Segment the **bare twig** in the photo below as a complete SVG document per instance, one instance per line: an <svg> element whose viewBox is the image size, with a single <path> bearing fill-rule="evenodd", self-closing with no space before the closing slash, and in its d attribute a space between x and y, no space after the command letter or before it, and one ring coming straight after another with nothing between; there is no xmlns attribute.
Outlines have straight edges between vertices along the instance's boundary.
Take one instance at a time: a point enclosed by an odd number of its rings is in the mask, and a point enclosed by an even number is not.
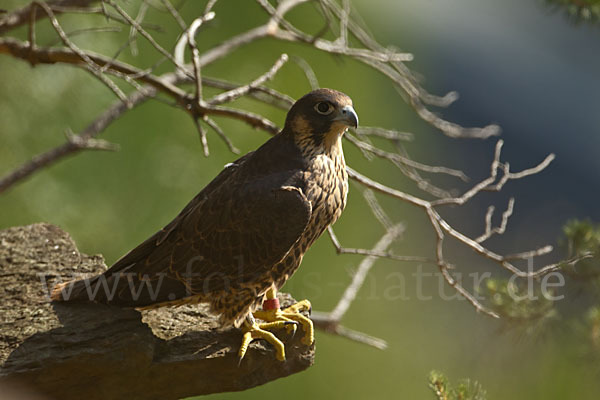
<svg viewBox="0 0 600 400"><path fill-rule="evenodd" d="M264 86L257 86L247 93L248 97L264 102L278 108L286 110L290 108L294 101L291 97L285 94ZM232 90L244 85L210 77L203 77L203 85L211 87L226 90Z"/></svg>
<svg viewBox="0 0 600 400"><path fill-rule="evenodd" d="M401 171L405 176L417 184L418 188L438 198L446 198L452 196L450 191L441 188L431 183L429 180L422 177L417 169L401 163L397 161L391 160ZM401 144L397 142L396 146L397 153L410 160L410 156Z"/></svg>
<svg viewBox="0 0 600 400"><path fill-rule="evenodd" d="M201 66L200 61L199 51L196 44L194 36L198 28L200 27L203 20L202 18L195 20L187 31L186 33L187 41L191 49L192 53L192 61L193 67L196 86L196 92L195 99L199 106L203 105L202 82Z"/></svg>
<svg viewBox="0 0 600 400"><path fill-rule="evenodd" d="M505 232L509 219L513 212L514 202L514 198L510 198L507 208L502 215L502 220L500 225L496 227L492 227L492 217L495 209L494 206L489 206L485 219L486 226L485 227L485 232L480 236L475 239L476 242L480 243L488 239L495 234L502 234Z"/></svg>
<svg viewBox="0 0 600 400"><path fill-rule="evenodd" d="M193 103L194 98L172 83L177 82L177 77L173 74L166 74L162 77L158 77L121 62L88 52L86 57L92 60L96 65L101 66L111 64L107 72L114 73L118 72L135 76L139 80L172 97L186 110L192 111L198 115L204 115L213 114L227 117L245 122L254 127L266 130L271 133L276 133L280 130L274 123L263 117L254 113L223 107L201 106ZM34 55L36 62L45 63L51 63L62 62L77 65L82 63L80 56L72 51L57 49L38 48ZM0 53L9 53L24 59L27 59L32 56L28 45L13 39L6 39L0 38ZM207 62L212 60L206 58Z"/></svg>
<svg viewBox="0 0 600 400"><path fill-rule="evenodd" d="M409 132L403 132L377 127L370 127L362 126L355 129L357 135L368 135L380 137L392 141L411 141L414 139L414 135Z"/></svg>
<svg viewBox="0 0 600 400"><path fill-rule="evenodd" d="M363 191L363 196L367 202L373 214L380 223L386 230L386 231L391 229L393 225L392 221L387 215L378 201L374 194L372 190L367 189Z"/></svg>
<svg viewBox="0 0 600 400"><path fill-rule="evenodd" d="M25 24L31 23L32 14L35 21L46 16L43 14L39 14L35 12L36 4L31 3L22 8L4 15L0 19L0 35ZM48 5L53 8L74 6L84 7L99 0L56 0L48 2ZM61 13L62 11L56 9L56 13Z"/></svg>
<svg viewBox="0 0 600 400"><path fill-rule="evenodd" d="M510 261L516 258L502 256L486 248L476 241L461 233L446 222L434 208L434 202L428 202L397 190L390 188L360 174L348 167L348 173L351 178L364 185L382 193L392 196L419 207L423 209L428 216L436 234L437 238L437 262L444 277L448 284L464 297L478 310L488 315L495 317L494 313L487 309L472 295L465 290L450 274L448 270L449 265L445 260L443 253L443 245L446 234L462 243L480 255L496 263L503 268L517 276L523 278L535 278L556 270L560 267L560 263L549 264L534 271L523 271L514 266ZM537 254L541 255L547 252L549 247L545 246L542 251L532 252L525 253L533 255ZM575 262L579 261L579 259L572 261Z"/></svg>
<svg viewBox="0 0 600 400"><path fill-rule="evenodd" d="M119 15L108 11L104 3L102 2L100 7L74 7L76 6L63 7L59 5L50 5L51 9L57 14L59 13L64 14L82 14L103 16L107 22L113 21L121 24L130 27L129 23ZM139 24L147 30L158 32L163 32L163 29L159 25L142 22Z"/></svg>
<svg viewBox="0 0 600 400"><path fill-rule="evenodd" d="M37 5L45 11L49 18L52 25L65 45L80 57L86 64L87 69L103 83L113 91L121 101L123 101L128 107L132 107L127 101L127 97L115 83L109 79L100 71L98 66L85 52L80 49L71 41L63 30L50 7L44 2L37 1L32 3L32 6ZM30 53L34 54L34 48L30 46Z"/></svg>
<svg viewBox="0 0 600 400"><path fill-rule="evenodd" d="M302 70L310 85L313 90L320 87L317 76L312 68L306 61L303 57L294 56L292 59Z"/></svg>
<svg viewBox="0 0 600 400"><path fill-rule="evenodd" d="M550 154L540 163L536 166L519 172L510 172L509 167L506 163L501 163L500 159L502 147L504 143L502 139L497 141L493 160L490 169L490 176L477 184L460 196L451 198L441 199L431 202L432 206L446 205L451 204L460 205L464 204L482 191L500 191L507 181L519 179L541 172L554 160L555 154ZM503 175L496 184L499 169L502 169Z"/></svg>
<svg viewBox="0 0 600 400"><path fill-rule="evenodd" d="M195 38L196 33L203 23L207 22L214 18L215 15L212 11L194 20L186 30L182 33L175 47L174 54L174 58L178 64L183 65L185 64L184 57L185 48L188 44L192 51L192 57L195 81L197 84L197 92L201 94L201 90L202 82L200 76L200 71L202 66L202 62L200 59L199 51L196 45ZM176 71L180 77L185 79L186 75L183 71Z"/></svg>
<svg viewBox="0 0 600 400"><path fill-rule="evenodd" d="M219 0L208 0L206 5L205 8L204 13L205 15L209 13L217 2Z"/></svg>
<svg viewBox="0 0 600 400"><path fill-rule="evenodd" d="M102 139L95 139L86 135L78 135L74 134L71 130L67 130L65 133L68 142L78 149L95 150L114 151L118 151L120 148L118 144L112 143Z"/></svg>
<svg viewBox="0 0 600 400"><path fill-rule="evenodd" d="M240 97L245 96L252 91L256 90L256 88L262 85L267 81L272 79L279 70L288 60L288 55L284 53L278 59L270 69L265 73L246 85L240 86L218 95L212 98L208 103L212 105L218 105L230 102Z"/></svg>
<svg viewBox="0 0 600 400"><path fill-rule="evenodd" d="M138 32L155 48L164 56L173 62L178 69L184 73L188 74L187 73L185 66L179 63L174 57L155 41L153 37L135 20L130 17L121 7L112 0L104 0L102 1L112 6L122 17L126 19L129 24Z"/></svg>
<svg viewBox="0 0 600 400"><path fill-rule="evenodd" d="M240 150L234 146L230 139L229 138L223 131L216 122L211 119L205 116L204 121L204 122L212 128L225 143L230 151L235 154L239 154Z"/></svg>
<svg viewBox="0 0 600 400"><path fill-rule="evenodd" d="M350 4L349 0L343 0L343 10L342 17L340 23L340 29L339 44L343 47L348 47L348 25L350 14Z"/></svg>
<svg viewBox="0 0 600 400"><path fill-rule="evenodd" d="M64 144L36 156L8 174L0 178L0 193L4 192L16 183L25 179L37 171L55 163L64 158L75 154L87 148L84 146L80 146L76 144L78 140L89 143L94 138L104 131L104 129L129 109L124 103L119 101L112 106L93 122L83 131L78 135L74 136ZM134 107L144 102L150 94L146 93L136 92L129 97L129 103ZM77 140L73 140L73 137L81 137Z"/></svg>
<svg viewBox="0 0 600 400"><path fill-rule="evenodd" d="M328 229L328 233L336 250L338 254L350 254L366 256L373 256L392 259L397 261L408 262L435 263L435 260L424 257L416 256L403 256L394 254L390 252L378 252L371 250L366 249L350 248L342 247L338 239L333 230L330 226Z"/></svg>
<svg viewBox="0 0 600 400"><path fill-rule="evenodd" d="M391 153L380 149L370 144L360 140L349 134L345 136L350 142L358 147L371 153L379 157L398 162L405 165L430 173L445 174L456 177L464 181L468 181L468 177L462 171L440 166L430 166L414 161L396 153Z"/></svg>
<svg viewBox="0 0 600 400"><path fill-rule="evenodd" d="M170 0L161 0L161 2L172 16L178 24L180 28L184 31L188 28L185 22L175 7L171 4Z"/></svg>
<svg viewBox="0 0 600 400"><path fill-rule="evenodd" d="M118 33L123 30L119 27L97 27L95 28L88 28L73 30L65 33L69 38L73 38L75 36L86 34L100 33L107 32ZM57 38L57 39L48 43L48 47L53 46L61 42L61 38ZM31 43L31 41L28 42Z"/></svg>
<svg viewBox="0 0 600 400"><path fill-rule="evenodd" d="M205 158L206 156L207 158L210 154L207 141L206 132L197 118L194 118L194 121L199 134Z"/></svg>
<svg viewBox="0 0 600 400"><path fill-rule="evenodd" d="M314 312L312 318L316 326L329 332L337 334L378 348L383 349L387 346L384 341L358 332L352 331L340 326L341 319L351 306L364 282L368 273L374 264L378 257L374 255L367 255L360 264L349 285L333 310L327 313ZM374 253L383 253L391 244L404 230L403 225L393 225L381 238L373 248Z"/></svg>
<svg viewBox="0 0 600 400"><path fill-rule="evenodd" d="M137 44L136 39L136 35L137 31L133 25L130 28L129 40L130 44L130 48L132 55L137 56L138 52ZM142 1L138 10L138 14L136 18L135 17L135 21L139 26L142 23L148 9L148 5L146 1Z"/></svg>

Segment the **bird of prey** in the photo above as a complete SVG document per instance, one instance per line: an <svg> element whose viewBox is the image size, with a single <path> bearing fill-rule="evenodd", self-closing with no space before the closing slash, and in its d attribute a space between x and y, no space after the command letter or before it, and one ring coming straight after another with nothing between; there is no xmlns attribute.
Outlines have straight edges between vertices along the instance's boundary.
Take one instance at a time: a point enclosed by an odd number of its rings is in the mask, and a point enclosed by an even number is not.
<svg viewBox="0 0 600 400"><path fill-rule="evenodd" d="M358 127L358 117L348 96L332 89L318 89L307 94L294 103L287 115L284 128L256 150L227 165L168 225L125 255L103 274L88 279L61 283L54 288L51 298L56 301L93 301L123 307L145 309L186 304L207 303L222 325L240 327L245 334L238 355L242 360L251 341L258 338L265 339L275 347L278 360L285 360L284 344L268 330L284 327L295 331L297 324L304 329L303 344L311 345L314 339L312 322L300 313L311 308L307 299L281 310L275 294L298 268L305 253L326 228L340 217L346 203L348 187L346 168L341 142L342 135L349 127Z"/></svg>

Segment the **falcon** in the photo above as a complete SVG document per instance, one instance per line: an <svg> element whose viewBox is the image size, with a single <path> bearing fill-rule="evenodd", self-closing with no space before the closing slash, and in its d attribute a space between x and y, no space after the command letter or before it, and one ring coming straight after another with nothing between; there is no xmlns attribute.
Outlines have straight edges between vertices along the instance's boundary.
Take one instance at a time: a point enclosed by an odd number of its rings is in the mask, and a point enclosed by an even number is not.
<svg viewBox="0 0 600 400"><path fill-rule="evenodd" d="M57 301L92 301L122 307L145 309L186 304L207 303L223 327L236 326L244 332L239 354L241 361L253 339L265 339L274 346L278 360L285 360L284 344L270 330L285 328L293 332L300 325L304 332L302 343L310 346L314 340L313 323L301 313L311 309L310 301L304 300L280 310L277 292L299 267L304 254L329 225L339 218L346 204L348 184L341 139L348 127L358 127L358 118L349 96L331 89L318 89L307 94L294 103L287 115L283 129L256 150L227 165L206 187L197 194L172 222L122 257L103 274L87 279L61 283L54 288L50 299Z"/></svg>

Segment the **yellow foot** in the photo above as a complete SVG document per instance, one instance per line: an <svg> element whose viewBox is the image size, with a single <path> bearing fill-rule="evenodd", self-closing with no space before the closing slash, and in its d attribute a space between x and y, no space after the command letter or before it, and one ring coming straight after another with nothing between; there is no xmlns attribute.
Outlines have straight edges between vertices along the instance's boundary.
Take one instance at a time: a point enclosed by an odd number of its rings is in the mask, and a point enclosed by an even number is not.
<svg viewBox="0 0 600 400"><path fill-rule="evenodd" d="M285 361L285 351L283 342L277 338L274 334L268 331L267 329L271 329L284 327L291 323L286 321L280 321L265 323L257 323L250 314L249 317L244 323L242 329L244 333L241 345L238 354L240 363L247 351L249 344L255 339L263 339L272 344L276 351L276 358L281 361Z"/></svg>
<svg viewBox="0 0 600 400"><path fill-rule="evenodd" d="M295 304L282 310L278 309L263 310L254 312L254 317L258 318L264 321L275 323L276 322L292 322L287 327L289 333L295 332L296 328L296 323L301 325L304 332L304 336L301 341L304 345L311 345L314 341L314 329L312 321L301 313L303 311L307 311L311 309L311 303L307 300L303 300Z"/></svg>
<svg viewBox="0 0 600 400"><path fill-rule="evenodd" d="M276 358L281 361L285 361L285 351L283 342L268 330L275 329L286 328L289 333L295 333L298 323L302 326L305 334L301 341L306 345L311 345L314 341L314 330L312 321L300 313L303 311L310 310L311 306L309 300L304 300L282 310L276 309L256 311L248 316L242 328L244 333L241 346L238 353L241 362L247 351L249 344L255 339L263 339L273 345L276 351ZM253 317L261 319L266 322L258 323Z"/></svg>

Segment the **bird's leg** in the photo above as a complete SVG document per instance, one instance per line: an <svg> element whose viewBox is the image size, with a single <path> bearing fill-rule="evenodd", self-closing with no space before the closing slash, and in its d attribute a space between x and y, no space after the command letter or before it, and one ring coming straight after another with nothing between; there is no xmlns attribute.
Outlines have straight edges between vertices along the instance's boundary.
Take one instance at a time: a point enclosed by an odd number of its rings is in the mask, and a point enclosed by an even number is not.
<svg viewBox="0 0 600 400"><path fill-rule="evenodd" d="M306 345L311 345L314 341L314 329L312 321L301 313L303 311L307 311L311 309L311 303L307 300L303 300L293 305L282 310L279 307L279 303L277 299L275 288L271 287L266 294L266 299L263 303L263 310L254 312L254 317L269 322L284 321L295 322L301 325L305 333L302 339L302 343ZM288 329L292 332L294 332L297 324L290 324Z"/></svg>
<svg viewBox="0 0 600 400"><path fill-rule="evenodd" d="M285 361L285 351L283 342L272 333L268 331L272 329L277 329L285 327L291 333L295 332L297 324L302 325L305 334L301 342L307 345L311 345L314 340L314 330L312 321L300 313L303 311L310 310L311 306L309 300L304 300L282 310L279 308L279 304L274 287L267 291L265 300L263 303L263 310L257 311L248 315L242 327L244 334L241 346L238 353L241 362L246 353L249 345L254 339L264 339L270 343L275 347L277 360ZM265 322L256 322L255 317Z"/></svg>

